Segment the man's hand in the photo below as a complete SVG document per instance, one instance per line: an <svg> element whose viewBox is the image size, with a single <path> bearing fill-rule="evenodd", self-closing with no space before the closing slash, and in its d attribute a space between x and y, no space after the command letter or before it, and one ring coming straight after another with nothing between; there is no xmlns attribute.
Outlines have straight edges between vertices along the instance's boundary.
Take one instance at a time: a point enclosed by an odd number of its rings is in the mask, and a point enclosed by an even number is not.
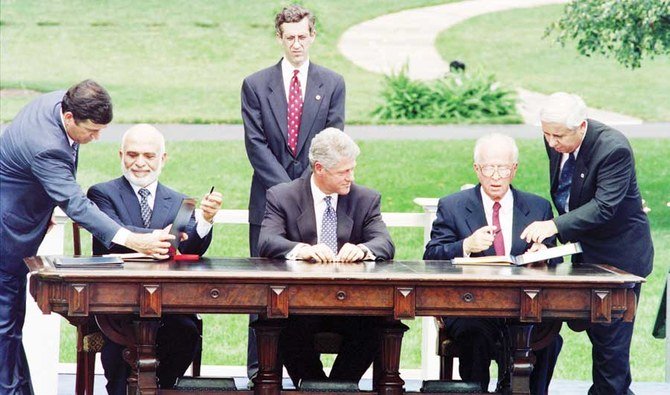
<svg viewBox="0 0 670 395"><path fill-rule="evenodd" d="M520 238L525 240L527 243L531 242L537 243L541 243L547 238L555 235L558 231L555 224L553 220L547 220L545 221L536 221L527 226L521 234Z"/></svg>
<svg viewBox="0 0 670 395"><path fill-rule="evenodd" d="M533 243L528 249L526 252L534 252L542 250L547 249L547 247L545 244L539 243Z"/></svg>
<svg viewBox="0 0 670 395"><path fill-rule="evenodd" d="M174 236L163 231L153 231L155 232L142 234L140 233L130 233L126 241L126 247L148 255L152 255L160 259L167 258L170 245L169 241L174 239Z"/></svg>
<svg viewBox="0 0 670 395"><path fill-rule="evenodd" d="M496 230L496 226L485 226L475 231L471 236L464 239L463 244L464 251L466 255L483 251L488 249L493 243L495 235Z"/></svg>
<svg viewBox="0 0 670 395"><path fill-rule="evenodd" d="M366 254L364 250L358 246L350 243L345 243L340 250L337 255L336 260L340 262L357 262L363 260Z"/></svg>
<svg viewBox="0 0 670 395"><path fill-rule="evenodd" d="M309 261L313 261L319 263L330 262L334 261L336 257L332 250L326 245L322 243L311 246L307 245L297 251L297 258L303 260Z"/></svg>
<svg viewBox="0 0 670 395"><path fill-rule="evenodd" d="M154 234L169 233L171 229L172 225L173 224L169 224L162 230L158 229L153 231L152 233ZM179 237L180 235L180 242L182 242L188 239L188 234L185 232L180 232Z"/></svg>
<svg viewBox="0 0 670 395"><path fill-rule="evenodd" d="M221 207L222 203L222 194L217 191L213 192L205 195L202 199L200 203L200 207L202 211L203 217L205 221L212 223L214 218L218 211Z"/></svg>

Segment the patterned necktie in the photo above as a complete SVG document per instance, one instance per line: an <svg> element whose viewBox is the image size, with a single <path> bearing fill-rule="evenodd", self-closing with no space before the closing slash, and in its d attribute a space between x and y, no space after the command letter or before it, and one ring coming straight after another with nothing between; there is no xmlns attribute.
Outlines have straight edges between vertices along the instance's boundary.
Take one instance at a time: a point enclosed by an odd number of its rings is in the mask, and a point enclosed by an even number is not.
<svg viewBox="0 0 670 395"><path fill-rule="evenodd" d="M564 164L559 177L559 183L556 191L554 203L560 215L568 211L568 200L570 195L570 191L575 165L575 158L573 153L570 153L568 158Z"/></svg>
<svg viewBox="0 0 670 395"><path fill-rule="evenodd" d="M150 194L149 190L145 188L141 188L138 192L141 197L140 202L142 220L145 228L148 228L151 220L152 210L149 206L147 198Z"/></svg>
<svg viewBox="0 0 670 395"><path fill-rule="evenodd" d="M290 85L287 117L288 125L288 145L293 155L296 155L298 136L300 128L303 104L302 92L298 76L299 70L294 70Z"/></svg>
<svg viewBox="0 0 670 395"><path fill-rule="evenodd" d="M495 202L493 206L493 225L496 226L496 229L493 243L495 252L497 256L505 255L505 249L501 226L500 224L499 213L501 206L499 202Z"/></svg>
<svg viewBox="0 0 670 395"><path fill-rule="evenodd" d="M75 172L76 172L78 164L78 153L79 143L75 142L71 144L71 146L73 150L73 154L75 166Z"/></svg>
<svg viewBox="0 0 670 395"><path fill-rule="evenodd" d="M324 199L326 203L326 209L323 215L321 237L321 242L327 245L337 255L337 218L336 213L332 205L331 201L332 197L327 195Z"/></svg>

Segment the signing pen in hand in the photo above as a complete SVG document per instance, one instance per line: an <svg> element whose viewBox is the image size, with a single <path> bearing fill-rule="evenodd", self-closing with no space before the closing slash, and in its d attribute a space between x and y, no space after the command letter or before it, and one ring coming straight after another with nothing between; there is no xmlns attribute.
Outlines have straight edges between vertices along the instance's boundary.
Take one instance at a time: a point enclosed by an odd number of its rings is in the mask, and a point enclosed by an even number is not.
<svg viewBox="0 0 670 395"><path fill-rule="evenodd" d="M212 186L208 194L208 201L209 199L209 194L210 196L213 192L215 188L215 186Z"/></svg>

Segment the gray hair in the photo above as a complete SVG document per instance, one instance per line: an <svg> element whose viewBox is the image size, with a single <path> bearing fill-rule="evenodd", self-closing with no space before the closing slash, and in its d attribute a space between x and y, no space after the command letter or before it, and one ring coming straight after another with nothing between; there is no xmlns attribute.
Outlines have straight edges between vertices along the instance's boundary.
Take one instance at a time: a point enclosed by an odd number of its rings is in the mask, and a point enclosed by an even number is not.
<svg viewBox="0 0 670 395"><path fill-rule="evenodd" d="M356 143L346 134L337 128L330 127L325 129L316 135L312 140L309 152L309 160L312 169L317 161L327 168L334 168L342 159L355 159L360 153L360 149Z"/></svg>
<svg viewBox="0 0 670 395"><path fill-rule="evenodd" d="M121 142L121 151L125 151L125 145L128 135L137 133L146 134L153 134L152 137L159 141L160 145L160 150L158 154L162 156L165 152L165 141L164 137L160 131L155 127L149 124L137 124L129 128L123 135Z"/></svg>
<svg viewBox="0 0 670 395"><path fill-rule="evenodd" d="M540 119L542 122L563 124L570 129L574 129L580 126L587 116L587 108L585 103L579 96L563 92L556 92L548 97L541 108L540 113Z"/></svg>
<svg viewBox="0 0 670 395"><path fill-rule="evenodd" d="M501 146L506 146L511 151L513 158L513 163L518 163L519 151L515 141L512 137L501 133L491 133L480 137L476 142L474 150L474 163L481 163L481 151L484 146L492 145Z"/></svg>

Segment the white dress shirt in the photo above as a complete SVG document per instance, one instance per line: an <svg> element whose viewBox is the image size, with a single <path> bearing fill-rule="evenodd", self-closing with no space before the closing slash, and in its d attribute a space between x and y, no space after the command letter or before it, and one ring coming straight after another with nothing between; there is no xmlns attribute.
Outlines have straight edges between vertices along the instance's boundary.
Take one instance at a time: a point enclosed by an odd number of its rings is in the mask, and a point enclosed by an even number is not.
<svg viewBox="0 0 670 395"><path fill-rule="evenodd" d="M510 188L499 202L501 206L499 212L499 218L505 249L505 255L510 255L513 240L512 238L513 218L514 196ZM493 226L493 209L494 201L482 191L482 201L488 226Z"/></svg>
<svg viewBox="0 0 670 395"><path fill-rule="evenodd" d="M293 72L296 68L288 61L284 57L281 62L282 74L283 81L284 85L284 88L287 104L289 100L290 85L293 77ZM301 97L304 103L307 82L307 78L310 60L306 60L299 68L298 79L301 89Z"/></svg>

